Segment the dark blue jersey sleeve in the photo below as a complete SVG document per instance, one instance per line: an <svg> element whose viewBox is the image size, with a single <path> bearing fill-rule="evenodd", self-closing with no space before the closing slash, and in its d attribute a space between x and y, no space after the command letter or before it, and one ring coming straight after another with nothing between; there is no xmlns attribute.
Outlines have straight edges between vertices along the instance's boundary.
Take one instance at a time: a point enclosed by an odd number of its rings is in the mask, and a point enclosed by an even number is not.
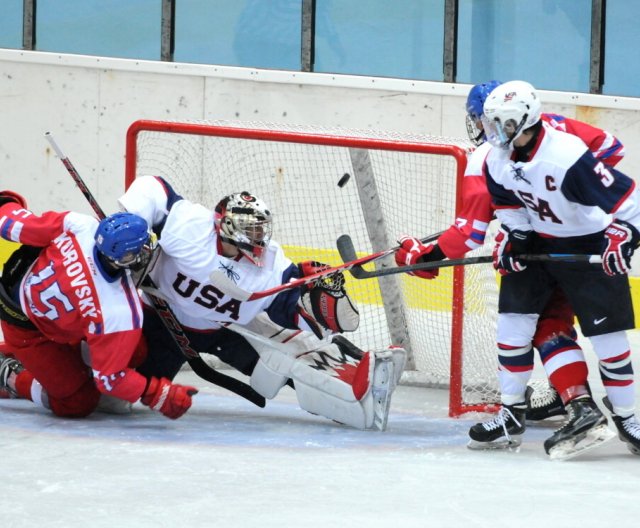
<svg viewBox="0 0 640 528"><path fill-rule="evenodd" d="M175 192L171 185L163 178L159 176L153 176L162 186L167 196L167 211L171 211L171 209L175 203L183 199L183 197ZM166 221L167 217L165 217L163 221L158 225L153 227L154 232L159 238Z"/></svg>
<svg viewBox="0 0 640 528"><path fill-rule="evenodd" d="M594 156L587 150L567 171L560 190L568 200L587 206L597 206L607 213L614 213L634 188L634 183L632 179L614 168L607 166L602 162L593 157Z"/></svg>
<svg viewBox="0 0 640 528"><path fill-rule="evenodd" d="M301 288L293 288L282 292L277 295L269 307L266 312L270 319L277 324L283 327L291 329L298 328L297 323L298 318L297 311L297 305L301 292ZM292 280L300 277L300 272L298 266L292 263L283 273L282 280L283 284Z"/></svg>

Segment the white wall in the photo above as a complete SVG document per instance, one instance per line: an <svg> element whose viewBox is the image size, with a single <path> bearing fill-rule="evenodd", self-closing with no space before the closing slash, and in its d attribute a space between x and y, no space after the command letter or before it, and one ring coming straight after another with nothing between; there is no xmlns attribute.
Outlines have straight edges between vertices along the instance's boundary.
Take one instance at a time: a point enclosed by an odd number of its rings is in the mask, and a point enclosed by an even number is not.
<svg viewBox="0 0 640 528"><path fill-rule="evenodd" d="M43 137L45 132L51 132L107 213L114 211L116 199L123 191L124 146L126 129L135 119L213 119L274 122L362 129L368 128L466 138L464 123L464 102L470 85L437 83L377 78L284 72L213 66L150 62L0 49L0 99L2 122L0 129L0 172L3 186L25 194L33 210L68 209L90 212L88 205ZM640 138L640 99L553 92L540 92L547 110L584 119L617 135L627 146L627 157L619 167L633 177L640 177L640 159L634 147Z"/></svg>

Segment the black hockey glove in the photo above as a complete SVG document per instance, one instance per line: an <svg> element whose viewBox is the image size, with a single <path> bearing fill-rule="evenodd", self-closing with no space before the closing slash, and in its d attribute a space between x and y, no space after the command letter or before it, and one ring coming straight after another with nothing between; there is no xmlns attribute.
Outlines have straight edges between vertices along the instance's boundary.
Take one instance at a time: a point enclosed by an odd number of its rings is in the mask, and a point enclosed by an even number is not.
<svg viewBox="0 0 640 528"><path fill-rule="evenodd" d="M511 231L505 226L501 226L498 234L495 240L495 244L493 252L493 266L503 276L513 272L519 272L525 270L527 266L524 260L516 258L516 255L524 254L528 252L528 248L531 237L531 231L527 231L515 230Z"/></svg>

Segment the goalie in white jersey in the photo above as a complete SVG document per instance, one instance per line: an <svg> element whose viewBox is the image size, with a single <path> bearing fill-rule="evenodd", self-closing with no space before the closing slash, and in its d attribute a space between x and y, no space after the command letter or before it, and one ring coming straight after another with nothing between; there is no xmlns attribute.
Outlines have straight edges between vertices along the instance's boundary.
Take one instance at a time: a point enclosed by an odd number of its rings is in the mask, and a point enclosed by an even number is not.
<svg viewBox="0 0 640 528"><path fill-rule="evenodd" d="M271 238L272 214L263 201L246 191L223 197L213 212L178 195L167 181L159 177L143 176L136 179L119 201L121 208L145 218L157 233L161 250L150 274L160 294L166 299L194 349L201 353L210 353L250 377L251 386L265 398L272 399L285 384L293 384L302 409L359 428L385 429L391 395L404 366L404 350L392 347L380 352L362 352L340 335L328 342L328 335L358 328L359 315L337 277L327 283L315 283L311 288L286 290L277 295L245 302L227 296L210 282L209 276L213 270L221 270L240 287L250 290L264 290L317 271L323 265L307 261L296 265L287 258L279 244ZM148 343L149 357L138 370L147 376L174 377L186 360L169 337L162 323L152 310L145 310L144 334ZM339 287L326 288L328 283Z"/></svg>
<svg viewBox="0 0 640 528"><path fill-rule="evenodd" d="M536 90L527 82L511 81L494 89L485 102L483 124L488 141L493 145L486 158L484 167L487 183L501 228L494 251L494 266L503 274L500 290L498 327L499 373L503 407L494 420L472 426L470 447L481 448L519 444L519 435L524 432L525 390L531 371L531 341L539 315L555 286L561 287L569 299L585 336L589 338L599 361L601 378L607 394L606 404L610 409L620 437L634 454L640 454L640 426L635 417L635 385L626 330L634 328L634 317L627 274L632 254L640 241L640 196L632 179L594 157L580 138L554 129L540 120L541 106ZM564 458L596 446L613 436L607 427L607 421L588 394L568 402L568 422L545 442L545 450L554 458ZM516 257L525 253L602 254L603 267L587 263L527 262Z"/></svg>

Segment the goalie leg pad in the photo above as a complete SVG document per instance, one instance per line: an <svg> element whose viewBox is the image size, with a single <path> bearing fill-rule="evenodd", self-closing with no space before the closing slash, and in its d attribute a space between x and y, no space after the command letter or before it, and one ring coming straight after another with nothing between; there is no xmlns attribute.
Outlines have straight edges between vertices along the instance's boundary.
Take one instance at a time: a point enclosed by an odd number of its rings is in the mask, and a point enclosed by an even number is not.
<svg viewBox="0 0 640 528"><path fill-rule="evenodd" d="M371 405L364 405L358 397L365 398L370 391L374 365L369 352L359 362L341 355L339 348L335 345L328 345L322 349L305 354L296 361L291 373L296 389L296 395L301 408L307 411L359 429L365 429L373 424L373 415Z"/></svg>
<svg viewBox="0 0 640 528"><path fill-rule="evenodd" d="M403 349L393 348L377 352L366 352L360 361L346 355L335 345L328 345L323 348L301 356L295 363L291 375L294 380L299 404L304 410L356 428L384 430L386 426L391 396L401 375L405 360L405 353Z"/></svg>
<svg viewBox="0 0 640 528"><path fill-rule="evenodd" d="M286 365L291 366L291 358L276 351L273 353L267 352L263 352L252 373L250 379L250 385L254 390L267 399L273 399L287 382L289 376L279 372L280 369L287 369Z"/></svg>

